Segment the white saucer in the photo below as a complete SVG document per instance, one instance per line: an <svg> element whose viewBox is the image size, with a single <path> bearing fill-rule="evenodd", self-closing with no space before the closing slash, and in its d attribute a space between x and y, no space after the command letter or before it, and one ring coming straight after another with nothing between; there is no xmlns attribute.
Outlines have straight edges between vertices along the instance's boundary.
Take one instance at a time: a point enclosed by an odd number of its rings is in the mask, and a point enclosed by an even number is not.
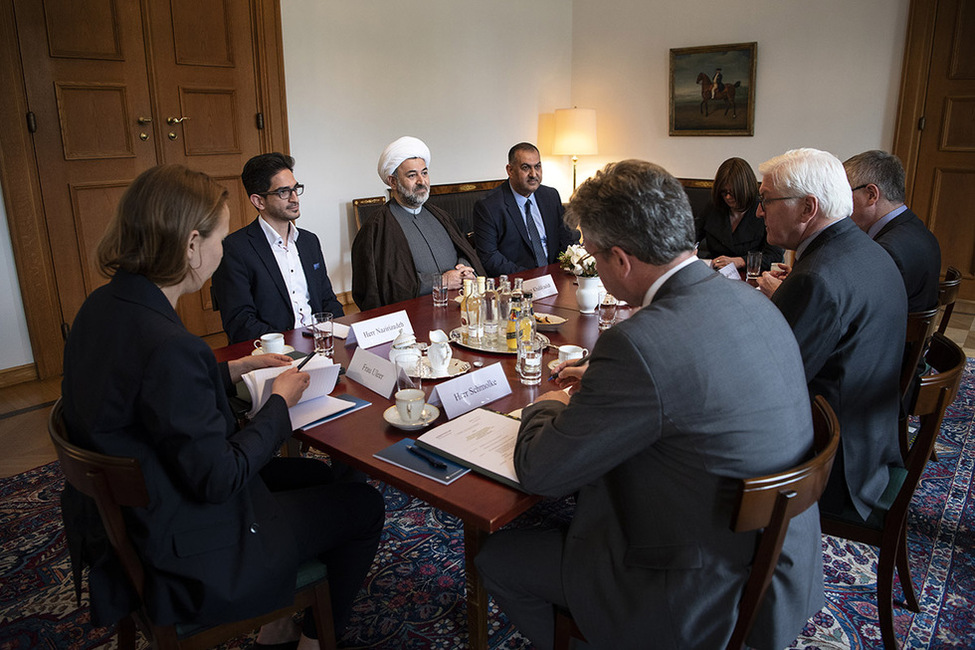
<svg viewBox="0 0 975 650"><path fill-rule="evenodd" d="M286 344L281 354L287 354L295 351L294 347ZM255 348L251 354L254 355L261 355L265 353L262 348Z"/></svg>
<svg viewBox="0 0 975 650"><path fill-rule="evenodd" d="M391 425L402 430L409 431L414 431L424 428L439 417L440 413L438 408L429 404L425 404L420 422L414 423L406 423L401 420L397 407L394 405L386 409L383 414L384 420Z"/></svg>
<svg viewBox="0 0 975 650"><path fill-rule="evenodd" d="M450 358L445 372L434 374L428 357L423 357L421 363L421 379L442 379L454 377L465 373L469 371L471 367L470 363L458 359ZM416 375L410 375L412 378Z"/></svg>

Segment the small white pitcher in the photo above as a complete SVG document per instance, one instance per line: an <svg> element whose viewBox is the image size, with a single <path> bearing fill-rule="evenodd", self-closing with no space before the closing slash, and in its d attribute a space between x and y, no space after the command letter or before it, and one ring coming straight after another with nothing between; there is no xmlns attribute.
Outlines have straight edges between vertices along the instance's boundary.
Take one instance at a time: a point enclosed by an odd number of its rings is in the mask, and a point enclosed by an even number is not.
<svg viewBox="0 0 975 650"><path fill-rule="evenodd" d="M432 374L434 376L441 376L446 374L450 360L452 357L452 349L449 342L449 337L440 329L429 332L430 342L427 352Z"/></svg>

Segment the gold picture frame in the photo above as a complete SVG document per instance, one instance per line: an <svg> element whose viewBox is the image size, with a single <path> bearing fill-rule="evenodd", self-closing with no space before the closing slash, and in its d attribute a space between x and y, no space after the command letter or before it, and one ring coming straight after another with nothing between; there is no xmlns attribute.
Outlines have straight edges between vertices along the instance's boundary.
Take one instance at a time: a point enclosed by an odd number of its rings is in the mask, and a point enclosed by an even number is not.
<svg viewBox="0 0 975 650"><path fill-rule="evenodd" d="M670 136L754 136L755 87L757 50L757 42L670 49ZM716 77L720 80L716 88L713 81Z"/></svg>

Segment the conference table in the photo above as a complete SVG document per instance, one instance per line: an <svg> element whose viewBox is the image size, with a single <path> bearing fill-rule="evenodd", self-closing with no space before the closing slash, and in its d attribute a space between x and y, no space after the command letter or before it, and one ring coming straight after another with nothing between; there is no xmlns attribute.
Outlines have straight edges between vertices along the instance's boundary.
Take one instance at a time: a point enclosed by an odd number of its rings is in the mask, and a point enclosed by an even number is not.
<svg viewBox="0 0 975 650"><path fill-rule="evenodd" d="M394 403L343 375L331 395L350 394L370 402L370 406L309 429L294 433L297 439L365 473L460 519L464 530L467 612L470 648L487 649L487 595L474 564L474 559L488 535L500 529L540 501L540 497L525 493L473 472L466 474L449 485L444 485L376 458L372 455L406 437L414 438L447 420L444 413L426 429L407 433L386 423L382 413ZM535 311L555 314L568 320L555 331L544 332L553 345L576 344L591 349L599 334L596 314L580 314L575 299L575 277L553 265L512 275L527 279L551 275L559 293L534 301ZM495 411L508 412L523 407L554 387L548 380L547 364L558 356L555 350L548 348L543 357L543 378L540 386L521 385L515 364L515 355L482 352L452 344L453 357L472 363L471 371L500 362L512 389L510 394L484 406ZM454 299L458 293L452 290L446 307L434 307L430 295L335 319L346 325L402 310L407 312L418 341L428 341L428 331L439 329L449 332L461 324L459 303ZM333 360L347 369L357 347L336 337ZM224 361L252 353L253 345L249 341L215 350L218 360ZM300 352L313 352L313 341L295 330L284 334L286 342ZM385 357L389 343L370 348L371 352ZM437 382L423 380L423 391L429 396ZM632 312L632 308L620 308L617 320L625 319Z"/></svg>

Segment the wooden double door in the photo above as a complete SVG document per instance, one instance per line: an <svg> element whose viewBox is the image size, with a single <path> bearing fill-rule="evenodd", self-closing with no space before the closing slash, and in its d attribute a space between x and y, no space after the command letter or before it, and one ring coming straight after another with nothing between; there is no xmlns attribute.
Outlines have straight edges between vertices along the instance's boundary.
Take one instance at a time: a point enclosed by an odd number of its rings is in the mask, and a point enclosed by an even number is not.
<svg viewBox="0 0 975 650"><path fill-rule="evenodd" d="M179 163L210 174L230 191L231 232L254 217L238 177L245 161L259 152L287 148L279 44L266 36L265 11L256 0L13 0L28 108L26 128L31 131L62 323L70 324L88 293L107 281L98 271L95 249L126 187L141 172L160 163ZM200 292L180 300L179 311L186 327L203 336L222 330L218 314L212 310L208 283Z"/></svg>

